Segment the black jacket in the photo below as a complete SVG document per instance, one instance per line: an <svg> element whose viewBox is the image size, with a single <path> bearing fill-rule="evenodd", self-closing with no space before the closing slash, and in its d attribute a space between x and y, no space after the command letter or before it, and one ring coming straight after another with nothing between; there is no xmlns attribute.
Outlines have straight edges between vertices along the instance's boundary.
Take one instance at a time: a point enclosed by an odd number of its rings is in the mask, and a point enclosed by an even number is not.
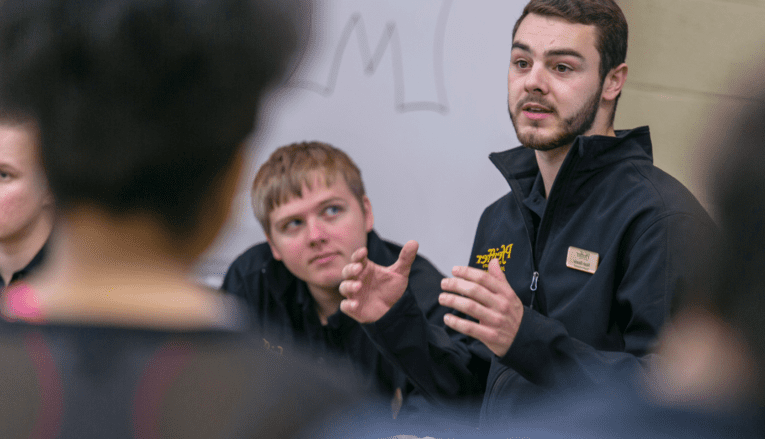
<svg viewBox="0 0 765 439"><path fill-rule="evenodd" d="M512 191L485 209L477 229L470 266L485 268L491 258L498 258L509 282L525 306L519 331L509 351L499 359L478 342L459 335L446 338L444 330L430 325L422 345L415 347L395 337L411 325L428 326L424 318L415 318L414 297L405 297L374 325L365 325L371 336L404 366L410 378L429 395L452 399L475 393L481 383L486 385L481 415L483 425L511 417L517 406L547 393L588 382L597 382L602 371L632 367L643 362L672 309L673 297L695 278L696 255L708 249L715 227L707 213L683 185L653 165L648 127L631 130L617 132L616 137L598 136L577 138L562 165L550 193L545 201L534 151L518 148L489 156L509 182ZM433 358L427 368L421 364L428 357ZM431 354L411 354L417 351Z"/></svg>
<svg viewBox="0 0 765 439"><path fill-rule="evenodd" d="M274 350L288 354L290 349L306 350L320 363L338 362L355 370L368 389L376 391L387 398L391 398L398 387L402 390L405 403L414 388L403 373L383 357L362 329L360 324L339 311L328 318L328 324L322 327L315 309L315 302L304 282L298 279L279 261L274 258L267 243L263 243L252 247L237 258L230 267L224 279L222 289L241 297L249 304L254 316L253 320L267 335L265 341ZM420 306L417 310L430 321L441 322L448 309L439 305L440 282L443 276L430 262L418 255L410 272L409 287L414 293ZM397 260L401 247L382 240L373 231L368 234L367 243L370 261L389 267Z"/></svg>

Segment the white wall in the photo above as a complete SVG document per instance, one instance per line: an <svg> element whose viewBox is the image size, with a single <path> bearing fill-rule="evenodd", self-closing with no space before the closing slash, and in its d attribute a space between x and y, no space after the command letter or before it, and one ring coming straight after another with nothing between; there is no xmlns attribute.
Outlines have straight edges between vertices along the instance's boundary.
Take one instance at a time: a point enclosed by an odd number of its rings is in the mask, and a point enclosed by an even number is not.
<svg viewBox="0 0 765 439"><path fill-rule="evenodd" d="M510 189L486 156L518 145L506 108L506 78L513 25L526 2L522 0L503 1L425 0L326 0L316 9L313 47L307 50L286 88L273 99L264 116L248 170L243 178L231 221L201 263L197 273L215 286L232 260L246 248L265 239L250 207L249 186L259 166L277 146L304 140L322 140L345 150L359 165L375 215L377 231L385 238L401 243L413 238L420 242L420 252L447 274L453 266L467 264L477 221L483 209Z"/></svg>
<svg viewBox="0 0 765 439"><path fill-rule="evenodd" d="M267 109L253 155L228 226L200 264L197 274L215 286L234 257L264 237L251 212L248 187L259 165L277 146L303 140L324 140L347 151L360 167L375 211L377 230L386 238L399 242L418 239L422 252L447 274L453 265L466 265L479 215L488 204L508 191L507 184L487 159L488 154L518 145L506 109L506 73L509 61L512 27L527 0L322 0L315 14L315 40L287 85ZM710 130L721 108L733 115L752 99L735 87L740 77L765 60L765 0L618 0L630 25L628 63L630 70L614 123L617 129L650 124L656 164L688 186L711 211L706 191L709 184L705 171L714 156L706 151L725 135Z"/></svg>

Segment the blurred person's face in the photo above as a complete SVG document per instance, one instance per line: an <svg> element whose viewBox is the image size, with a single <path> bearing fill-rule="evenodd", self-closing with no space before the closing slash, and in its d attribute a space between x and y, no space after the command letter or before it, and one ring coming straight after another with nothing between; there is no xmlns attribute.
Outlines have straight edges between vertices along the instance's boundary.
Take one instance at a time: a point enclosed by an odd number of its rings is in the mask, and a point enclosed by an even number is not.
<svg viewBox="0 0 765 439"><path fill-rule="evenodd" d="M9 126L0 124L0 242L4 243L13 241L24 236L52 205L52 197L47 188L47 182L38 155L35 135L29 130L21 126Z"/></svg>
<svg viewBox="0 0 765 439"><path fill-rule="evenodd" d="M597 35L595 26L571 23L559 18L529 14L520 24L514 38L508 77L508 108L518 139L525 147L544 151L571 144L577 135L602 134L590 132L601 102L602 86L599 69L600 57L596 47Z"/></svg>
<svg viewBox="0 0 765 439"><path fill-rule="evenodd" d="M372 230L374 222L370 203L367 197L363 197L363 206L349 188L344 178L338 174L332 185L326 186L323 176L317 175L310 190L305 184L302 189L302 197L295 197L275 208L269 213L270 225L270 236L268 240L274 257L284 263L291 273L308 284L309 288L330 289L337 289L342 280L341 272L344 266L349 263L353 252L367 244L367 233Z"/></svg>

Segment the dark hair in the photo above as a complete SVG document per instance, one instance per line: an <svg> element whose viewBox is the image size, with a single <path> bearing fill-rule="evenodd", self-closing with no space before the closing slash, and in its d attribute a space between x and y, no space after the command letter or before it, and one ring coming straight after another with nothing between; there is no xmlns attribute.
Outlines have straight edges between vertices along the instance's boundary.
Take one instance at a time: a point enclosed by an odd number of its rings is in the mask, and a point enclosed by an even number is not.
<svg viewBox="0 0 765 439"><path fill-rule="evenodd" d="M43 161L53 193L62 212L78 203L94 204L116 214L132 210L149 212L165 223L169 231L180 235L196 226L202 201L214 191L214 185L255 125L257 107L266 89L285 72L305 27L293 2L266 0L3 0L0 4L0 88L3 98L30 110L40 126Z"/></svg>
<svg viewBox="0 0 765 439"><path fill-rule="evenodd" d="M597 38L597 49L601 58L599 71L602 82L611 69L625 62L628 42L628 26L625 18L619 6L612 0L531 0L525 7L520 17L516 22L512 34L514 38L520 24L525 17L530 14L558 17L572 23L588 25L594 25L598 31Z"/></svg>

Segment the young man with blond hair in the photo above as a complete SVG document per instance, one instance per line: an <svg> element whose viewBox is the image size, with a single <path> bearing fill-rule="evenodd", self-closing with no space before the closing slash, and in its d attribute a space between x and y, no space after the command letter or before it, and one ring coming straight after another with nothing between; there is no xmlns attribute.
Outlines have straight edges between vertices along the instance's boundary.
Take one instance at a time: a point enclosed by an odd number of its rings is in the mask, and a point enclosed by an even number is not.
<svg viewBox="0 0 765 439"><path fill-rule="evenodd" d="M412 393L413 387L400 370L382 356L358 323L340 311L342 270L356 250L368 247L370 259L381 265L389 265L395 262L402 247L381 239L373 230L374 218L371 203L365 192L359 169L344 152L328 144L314 141L287 145L276 150L258 171L252 186L252 201L255 214L268 240L247 250L232 263L224 279L223 289L244 299L251 307L256 322L271 337L265 340L275 351L287 353L290 349L307 350L319 361L350 364L372 391L392 400L394 416ZM447 310L437 303L442 275L425 259L416 255L408 279L420 311L429 321L440 322Z"/></svg>

